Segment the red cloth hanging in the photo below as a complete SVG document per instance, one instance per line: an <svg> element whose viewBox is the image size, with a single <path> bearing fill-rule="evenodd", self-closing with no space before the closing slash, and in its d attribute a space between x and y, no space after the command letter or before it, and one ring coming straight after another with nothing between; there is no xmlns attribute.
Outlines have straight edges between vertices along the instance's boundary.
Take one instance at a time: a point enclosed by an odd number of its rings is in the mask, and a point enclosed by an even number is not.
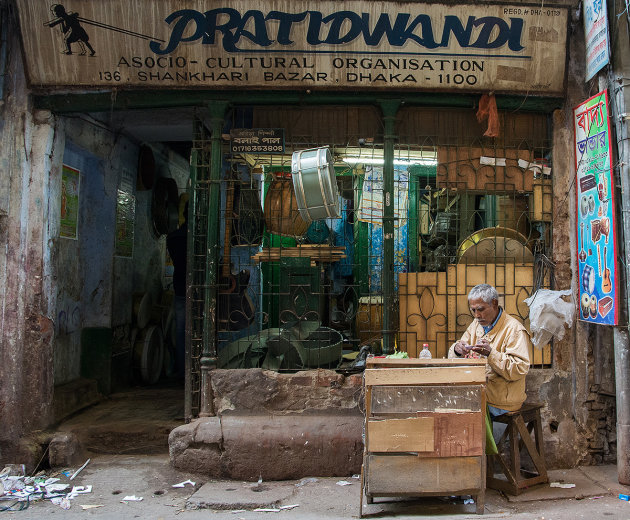
<svg viewBox="0 0 630 520"><path fill-rule="evenodd" d="M483 94L480 99L479 106L476 116L479 123L487 119L488 121L488 126L484 136L489 137L498 137L500 128L496 100L494 94Z"/></svg>

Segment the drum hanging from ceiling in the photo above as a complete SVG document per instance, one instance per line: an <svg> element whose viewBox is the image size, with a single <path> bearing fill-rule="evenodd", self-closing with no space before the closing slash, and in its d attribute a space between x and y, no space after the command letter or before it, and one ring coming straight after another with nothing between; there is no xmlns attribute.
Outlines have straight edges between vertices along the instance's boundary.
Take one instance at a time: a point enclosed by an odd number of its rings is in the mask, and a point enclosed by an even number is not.
<svg viewBox="0 0 630 520"><path fill-rule="evenodd" d="M308 225L301 216L298 208L291 180L287 179L278 178L273 180L265 196L264 209L264 215L265 223L269 232L279 235L301 237L308 230Z"/></svg>
<svg viewBox="0 0 630 520"><path fill-rule="evenodd" d="M297 151L292 154L292 175L295 194L299 211L303 219L308 223L329 218L340 218L340 205L333 160L328 147Z"/></svg>

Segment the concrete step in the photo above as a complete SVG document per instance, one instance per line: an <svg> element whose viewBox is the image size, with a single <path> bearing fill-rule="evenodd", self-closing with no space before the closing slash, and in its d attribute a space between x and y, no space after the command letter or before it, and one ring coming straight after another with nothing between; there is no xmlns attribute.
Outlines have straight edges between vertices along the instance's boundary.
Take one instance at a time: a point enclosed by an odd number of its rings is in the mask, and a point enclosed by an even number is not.
<svg viewBox="0 0 630 520"><path fill-rule="evenodd" d="M86 408L99 402L101 398L97 386L97 381L92 379L79 378L65 384L55 386L54 391L53 402L54 422L58 423L81 410Z"/></svg>
<svg viewBox="0 0 630 520"><path fill-rule="evenodd" d="M154 386L137 388L126 392L113 394L96 405L76 415L60 424L57 429L59 433L69 433L76 436L81 450L89 453L116 454L166 454L168 450L168 437L171 431L184 423L184 398L183 387L171 387L159 388Z"/></svg>

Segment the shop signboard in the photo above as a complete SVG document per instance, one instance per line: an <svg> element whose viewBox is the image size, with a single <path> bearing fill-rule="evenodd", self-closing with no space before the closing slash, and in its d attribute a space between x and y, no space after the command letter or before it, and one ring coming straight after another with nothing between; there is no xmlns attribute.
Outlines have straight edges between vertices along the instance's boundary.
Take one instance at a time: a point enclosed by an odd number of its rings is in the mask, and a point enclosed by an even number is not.
<svg viewBox="0 0 630 520"><path fill-rule="evenodd" d="M259 128L255 129L232 129L230 132L230 145L231 153L279 154L285 153L284 147L285 143L284 136L284 129L270 129Z"/></svg>
<svg viewBox="0 0 630 520"><path fill-rule="evenodd" d="M235 0L227 3L214 0L109 0L103 3L92 0L73 0L59 4L41 1L17 0L29 80L33 87L96 88L229 88L350 90L386 88L441 91L487 91L559 96L564 91L568 11L567 6L516 4L433 4L410 2L322 1L315 3L304 0Z"/></svg>
<svg viewBox="0 0 630 520"><path fill-rule="evenodd" d="M579 268L579 315L582 320L597 324L618 325L618 297L617 242L615 216L614 185L612 174L612 153L607 91L603 91L587 100L574 109L575 151L577 180L576 184L577 256Z"/></svg>
<svg viewBox="0 0 630 520"><path fill-rule="evenodd" d="M588 81L609 62L609 51L608 24L606 2L605 0L584 0L584 24L586 44L586 75L585 80Z"/></svg>

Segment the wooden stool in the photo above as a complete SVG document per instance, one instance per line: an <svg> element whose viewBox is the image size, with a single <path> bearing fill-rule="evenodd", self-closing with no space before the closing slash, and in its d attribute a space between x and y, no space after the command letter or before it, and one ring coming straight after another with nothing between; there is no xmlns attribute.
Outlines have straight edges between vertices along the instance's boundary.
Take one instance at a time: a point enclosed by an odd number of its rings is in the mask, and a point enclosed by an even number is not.
<svg viewBox="0 0 630 520"><path fill-rule="evenodd" d="M487 455L488 467L486 483L488 488L499 490L515 495L520 494L524 488L549 481L546 469L543 447L543 439L540 409L544 405L535 403L524 403L520 410L504 414L493 418L494 422L507 424L507 428L497 444L498 448L506 439L509 447L509 454L502 454L500 448L498 455ZM525 447L535 467L536 471L525 470L522 466L520 450ZM495 462L498 462L499 469L507 479L495 477ZM535 443L531 436L533 430Z"/></svg>

